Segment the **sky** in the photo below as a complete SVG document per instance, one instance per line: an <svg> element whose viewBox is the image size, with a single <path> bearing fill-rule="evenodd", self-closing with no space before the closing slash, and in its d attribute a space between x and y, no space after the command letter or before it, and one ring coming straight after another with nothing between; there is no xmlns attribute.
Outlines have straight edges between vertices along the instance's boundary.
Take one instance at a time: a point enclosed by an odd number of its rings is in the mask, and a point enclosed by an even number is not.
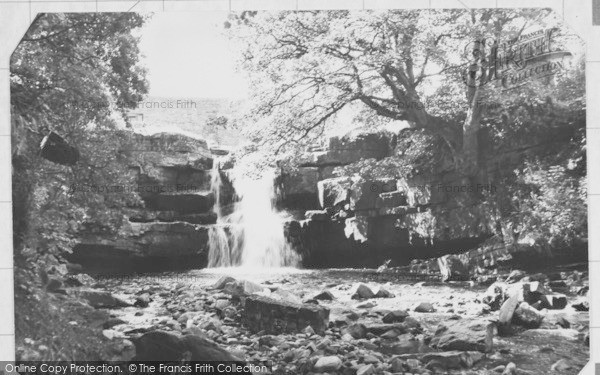
<svg viewBox="0 0 600 375"><path fill-rule="evenodd" d="M161 97L212 98L221 98L240 99L246 96L246 84L243 74L236 72L235 55L225 34L223 24L227 16L227 12L202 12L194 13L172 12L155 13L140 31L140 47L143 57L142 63L148 68L148 78L150 85L150 96Z"/></svg>

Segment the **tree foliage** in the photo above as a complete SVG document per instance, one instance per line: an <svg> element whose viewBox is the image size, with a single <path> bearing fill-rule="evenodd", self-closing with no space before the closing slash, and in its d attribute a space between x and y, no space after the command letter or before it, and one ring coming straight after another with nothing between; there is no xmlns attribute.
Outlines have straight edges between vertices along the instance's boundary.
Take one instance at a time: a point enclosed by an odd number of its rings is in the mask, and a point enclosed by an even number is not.
<svg viewBox="0 0 600 375"><path fill-rule="evenodd" d="M70 250L74 236L85 224L106 230L116 230L123 215L117 208L140 203L135 193L105 194L106 186L129 185L134 181L128 176L126 156L118 152L129 142L124 132L118 130L119 124L127 120L121 116L128 108L134 108L148 91L144 70L139 63L138 39L131 32L143 24L144 18L134 13L106 14L81 13L77 14L44 14L37 17L11 57L11 109L13 132L13 186L15 249L28 254L49 253L58 255ZM53 163L39 157L40 140L51 131L55 131L78 149L81 156L77 164L71 167Z"/></svg>
<svg viewBox="0 0 600 375"><path fill-rule="evenodd" d="M477 159L477 133L489 111L491 102L501 106L510 101L519 101L523 97L539 97L545 100L546 96L556 94L556 82L535 82L507 92L497 85L484 83L491 77L474 72L473 55L483 54L473 42L486 38L501 41L508 41L517 37L531 26L546 28L559 27L556 17L547 10L387 10L383 11L330 11L259 13L244 16L242 21L229 23L230 33L243 47L241 66L248 72L257 91L247 125L248 134L264 144L273 145L277 151L292 147L303 147L322 136L340 113L350 109L389 121L406 121L412 127L425 130L444 139L459 163L466 158ZM565 44L571 37L567 29L561 28L554 36L556 45Z"/></svg>
<svg viewBox="0 0 600 375"><path fill-rule="evenodd" d="M585 110L585 73L582 43L549 9L470 10L313 11L245 14L230 21L227 25L233 38L239 41L242 49L241 66L249 75L256 92L245 126L246 134L272 152L281 153L286 166L302 159L297 156L350 116L364 131L395 122L405 122L410 128L399 134L396 154L381 160L371 159L336 168L335 174L379 178L401 178L419 174L433 174L454 169L464 176L504 185L497 195L484 197L489 222L496 220L502 227L521 228L520 233L537 233L545 245L558 246L586 236L582 195L585 188L585 173L574 174L568 165L581 172L585 161L584 140L580 135L586 124L581 115ZM543 78L532 78L507 90L494 68L496 64L514 66L515 75L525 72L518 55L501 55L515 50L508 47L521 36L526 41L531 30L552 30L552 49L572 51L571 56L561 61L565 68ZM520 165L510 166L508 175L496 171L494 156L513 152L526 154ZM566 146L568 140L579 146L576 151Z"/></svg>

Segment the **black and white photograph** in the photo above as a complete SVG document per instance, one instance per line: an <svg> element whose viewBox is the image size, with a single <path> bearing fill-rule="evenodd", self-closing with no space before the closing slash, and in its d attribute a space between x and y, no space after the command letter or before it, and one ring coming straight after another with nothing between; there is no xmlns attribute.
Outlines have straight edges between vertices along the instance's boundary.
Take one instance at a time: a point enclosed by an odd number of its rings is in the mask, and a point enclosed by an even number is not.
<svg viewBox="0 0 600 375"><path fill-rule="evenodd" d="M583 39L552 9L540 8L463 9L265 10L185 12L38 13L10 57L10 94L15 358L23 373L308 374L373 375L423 374L520 375L578 374L590 359L586 118L586 47ZM59 363L78 363L81 367L60 368Z"/></svg>

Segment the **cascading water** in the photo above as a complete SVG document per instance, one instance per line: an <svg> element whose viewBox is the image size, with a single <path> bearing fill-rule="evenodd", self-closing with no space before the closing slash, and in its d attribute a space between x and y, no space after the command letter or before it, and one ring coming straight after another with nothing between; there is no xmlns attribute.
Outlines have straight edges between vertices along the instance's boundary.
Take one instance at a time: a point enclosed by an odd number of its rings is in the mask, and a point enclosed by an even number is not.
<svg viewBox="0 0 600 375"><path fill-rule="evenodd" d="M211 190L216 198L213 210L217 217L217 223L209 229L209 255L208 268L238 266L250 268L266 268L289 267L298 266L299 256L291 248L285 238L283 225L285 218L285 214L277 212L274 205L276 196L274 185L274 173L270 172L263 173L261 177L255 178L244 175L232 175L232 182L239 200L234 204L233 212L228 215L223 215L221 204L221 189L222 183L219 164L216 160L212 169L211 184Z"/></svg>
<svg viewBox="0 0 600 375"><path fill-rule="evenodd" d="M231 253L231 247L229 243L229 237L227 231L227 225L222 213L221 202L221 194L222 180L218 160L215 160L211 171L211 191L215 200L213 207L213 212L217 216L216 224L209 228L209 245L208 266L209 268L230 266L232 264Z"/></svg>

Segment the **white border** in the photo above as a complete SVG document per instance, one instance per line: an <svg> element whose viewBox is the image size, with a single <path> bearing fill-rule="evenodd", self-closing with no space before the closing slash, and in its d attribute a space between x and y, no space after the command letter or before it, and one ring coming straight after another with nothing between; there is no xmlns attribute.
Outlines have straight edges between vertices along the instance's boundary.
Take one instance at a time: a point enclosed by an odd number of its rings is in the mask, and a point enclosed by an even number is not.
<svg viewBox="0 0 600 375"><path fill-rule="evenodd" d="M597 291L600 281L600 252L596 253L595 249L600 242L600 231L593 230L600 222L600 123L600 50L598 41L600 37L600 26L592 27L592 7L591 0L489 0L139 0L0 0L0 100L0 189L0 291L0 360L14 361L14 314L12 243L11 167L10 150L9 71L9 57L37 12L96 12L119 11L153 12L174 11L215 11L253 9L271 9L276 10L404 8L431 8L435 7L456 8L550 7L563 16L565 22L573 28L587 42L586 66L587 104L588 189L590 282L592 289L590 296L590 331L592 336L590 351L592 361L582 370L581 374L594 374L594 362L600 362L600 295Z"/></svg>

